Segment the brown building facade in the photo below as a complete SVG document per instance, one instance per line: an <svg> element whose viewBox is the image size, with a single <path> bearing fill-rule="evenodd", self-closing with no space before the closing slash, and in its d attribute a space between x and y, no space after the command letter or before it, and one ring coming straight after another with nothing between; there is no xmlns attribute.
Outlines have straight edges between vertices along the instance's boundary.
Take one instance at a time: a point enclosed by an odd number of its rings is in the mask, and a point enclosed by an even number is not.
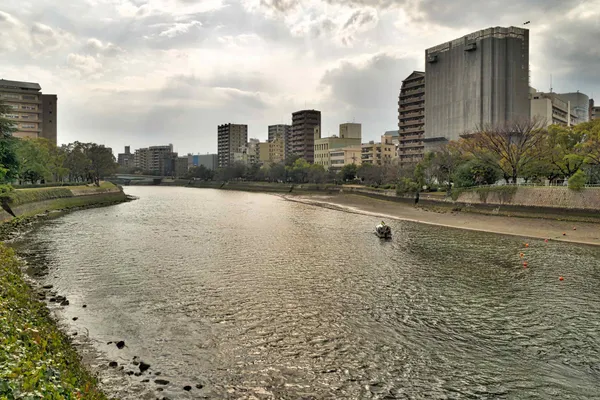
<svg viewBox="0 0 600 400"><path fill-rule="evenodd" d="M248 125L234 124L228 123L230 124L218 125L218 162L221 169L233 165L234 161L234 153L238 153L242 152L242 149L246 148L248 141Z"/></svg>
<svg viewBox="0 0 600 400"><path fill-rule="evenodd" d="M46 138L56 145L57 143L57 95L44 95L41 91L41 86L37 83L14 81L0 79L0 100L9 107L11 111L4 116L13 123L16 130L13 135L17 137L42 138Z"/></svg>
<svg viewBox="0 0 600 400"><path fill-rule="evenodd" d="M310 163L314 163L314 137L315 127L321 128L321 112L317 110L303 110L292 113L292 127L290 137L290 141L291 153L300 156Z"/></svg>
<svg viewBox="0 0 600 400"><path fill-rule="evenodd" d="M419 162L423 158L424 152L424 145L423 141L425 130L425 72L414 71L403 81L399 97L398 105L399 119L398 117L399 137L398 153L399 161L401 166Z"/></svg>

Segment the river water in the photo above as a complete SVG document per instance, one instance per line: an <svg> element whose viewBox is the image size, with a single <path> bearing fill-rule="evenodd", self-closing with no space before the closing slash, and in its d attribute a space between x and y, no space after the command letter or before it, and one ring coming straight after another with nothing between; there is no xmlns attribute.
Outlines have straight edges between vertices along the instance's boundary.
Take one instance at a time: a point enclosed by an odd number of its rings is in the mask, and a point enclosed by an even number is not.
<svg viewBox="0 0 600 400"><path fill-rule="evenodd" d="M391 242L379 241L372 232L378 218L300 204L274 195L202 189L158 187L129 187L125 190L140 199L116 206L79 211L51 221L33 231L15 246L34 264L47 266L50 272L40 283L51 284L71 301L59 314L68 331L80 331L97 354L96 370L100 370L108 392L130 399L166 396L170 398L347 399L493 399L591 399L600 397L600 248L532 240L525 249L523 239L389 220L395 235ZM138 377L124 374L138 369L130 363L135 355L151 365L151 370ZM115 359L125 370L102 367ZM110 341L124 340L127 346L119 351ZM156 385L156 371L169 385ZM529 268L523 267L519 253L524 252Z"/></svg>

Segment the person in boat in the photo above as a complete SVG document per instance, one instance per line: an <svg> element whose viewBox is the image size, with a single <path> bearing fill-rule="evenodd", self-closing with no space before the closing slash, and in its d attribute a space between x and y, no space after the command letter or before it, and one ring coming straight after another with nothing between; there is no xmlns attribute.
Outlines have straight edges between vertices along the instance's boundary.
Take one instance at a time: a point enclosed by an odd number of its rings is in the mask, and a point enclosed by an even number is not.
<svg viewBox="0 0 600 400"><path fill-rule="evenodd" d="M384 226L385 226L385 222L383 221L381 221L381 225Z"/></svg>

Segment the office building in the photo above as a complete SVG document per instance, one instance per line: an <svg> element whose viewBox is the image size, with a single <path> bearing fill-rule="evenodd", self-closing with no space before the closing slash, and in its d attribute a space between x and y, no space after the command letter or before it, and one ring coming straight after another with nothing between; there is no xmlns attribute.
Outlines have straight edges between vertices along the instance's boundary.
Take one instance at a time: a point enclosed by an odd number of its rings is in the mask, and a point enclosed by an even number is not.
<svg viewBox="0 0 600 400"><path fill-rule="evenodd" d="M321 138L321 131L320 127L314 127L314 163L323 166L327 171L332 166L331 159L331 150L345 147L360 146L362 135L362 126L358 123L345 123L339 125L339 136L334 136L323 138Z"/></svg>
<svg viewBox="0 0 600 400"><path fill-rule="evenodd" d="M281 136L276 136L273 141L263 142L259 143L259 155L258 162L264 164L270 164L283 162L285 159L285 151L284 140Z"/></svg>
<svg viewBox="0 0 600 400"><path fill-rule="evenodd" d="M248 139L248 125L234 124L228 123L230 124L218 125L218 153L219 167L223 168L231 166L234 161L234 153L239 152L242 148L246 146Z"/></svg>
<svg viewBox="0 0 600 400"><path fill-rule="evenodd" d="M425 115L425 72L414 71L403 81L399 96L398 107L398 114L399 140L397 152L401 166L417 163L422 160L424 153Z"/></svg>
<svg viewBox="0 0 600 400"><path fill-rule="evenodd" d="M175 174L177 154L173 150L173 144L157 146L152 146L145 148L136 149L134 155L134 166L141 169L143 171L155 175L171 176L171 175Z"/></svg>
<svg viewBox="0 0 600 400"><path fill-rule="evenodd" d="M517 120L526 120L530 119L529 92L529 30L515 27L494 27L475 32L452 41L427 49L425 53L426 60L425 77L425 132L424 137L425 151L451 140L457 140L463 134L475 130L478 126L490 124L501 125Z"/></svg>
<svg viewBox="0 0 600 400"><path fill-rule="evenodd" d="M216 170L218 167L218 154L210 154L196 155L188 154L188 169L192 167L196 167L203 166L208 169L212 170Z"/></svg>
<svg viewBox="0 0 600 400"><path fill-rule="evenodd" d="M291 154L291 144L290 139L291 129L291 125L283 124L279 124L277 125L272 125L268 126L268 142L273 142L277 137L281 137L284 147L284 160L288 154Z"/></svg>
<svg viewBox="0 0 600 400"><path fill-rule="evenodd" d="M23 82L0 79L0 99L10 108L10 112L4 116L12 122L16 131L12 134L17 137L43 138L47 139L56 146L57 142L57 95L46 95L42 94L40 85L37 83Z"/></svg>
<svg viewBox="0 0 600 400"><path fill-rule="evenodd" d="M315 127L321 128L321 112L317 110L303 110L292 113L292 127L290 137L290 149L291 153L299 156L310 163L314 163L314 141Z"/></svg>
<svg viewBox="0 0 600 400"><path fill-rule="evenodd" d="M396 157L396 151L392 136L387 134L381 135L381 142L377 143L373 141L368 142L361 145L361 164L370 164L380 166L391 164Z"/></svg>
<svg viewBox="0 0 600 400"><path fill-rule="evenodd" d="M590 118L590 112L589 108L590 104L590 100L588 96L578 91L577 92L563 93L559 93L558 96L564 101L570 103L570 107L572 112L576 115L577 119L577 123L587 122Z"/></svg>
<svg viewBox="0 0 600 400"><path fill-rule="evenodd" d="M540 119L548 126L554 124L569 126L579 123L578 117L572 108L570 102L566 101L562 96L555 93L549 93L537 92L534 88L530 88L530 96L531 118Z"/></svg>
<svg viewBox="0 0 600 400"><path fill-rule="evenodd" d="M594 106L591 108L591 112L590 114L591 120L600 119L600 106Z"/></svg>
<svg viewBox="0 0 600 400"><path fill-rule="evenodd" d="M128 168L132 168L134 165L134 154L132 154L130 150L130 146L125 146L124 153L120 153L118 154L117 161L120 167Z"/></svg>
<svg viewBox="0 0 600 400"><path fill-rule="evenodd" d="M189 168L188 163L188 158L187 156L183 156L181 157L177 157L176 160L176 176L179 178L185 178L188 173Z"/></svg>
<svg viewBox="0 0 600 400"><path fill-rule="evenodd" d="M335 171L339 171L346 165L350 164L361 165L362 159L362 146L348 146L350 147L336 148L329 150L330 164L329 170Z"/></svg>

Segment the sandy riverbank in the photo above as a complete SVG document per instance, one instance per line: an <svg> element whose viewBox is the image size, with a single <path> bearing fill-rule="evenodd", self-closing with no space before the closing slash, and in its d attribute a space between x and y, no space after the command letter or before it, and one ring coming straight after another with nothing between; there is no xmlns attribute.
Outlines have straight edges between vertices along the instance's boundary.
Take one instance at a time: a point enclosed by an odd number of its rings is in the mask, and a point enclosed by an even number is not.
<svg viewBox="0 0 600 400"><path fill-rule="evenodd" d="M579 222L572 222L538 218L528 218L486 215L458 212L436 212L400 203L381 200L355 195L306 195L302 196L286 195L285 199L312 205L336 209L347 212L353 212L381 217L470 230L526 237L596 245L600 245L600 224Z"/></svg>

